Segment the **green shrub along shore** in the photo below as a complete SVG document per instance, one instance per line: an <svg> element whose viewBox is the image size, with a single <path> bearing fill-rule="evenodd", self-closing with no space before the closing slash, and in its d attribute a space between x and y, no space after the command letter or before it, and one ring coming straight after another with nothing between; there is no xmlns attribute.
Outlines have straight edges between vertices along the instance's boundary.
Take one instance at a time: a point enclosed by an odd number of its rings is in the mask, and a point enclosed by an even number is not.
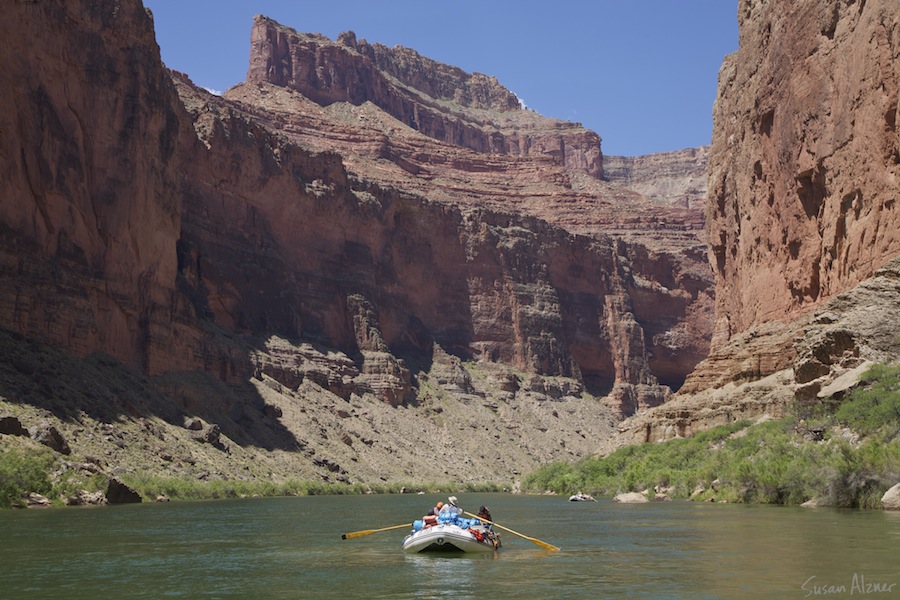
<svg viewBox="0 0 900 600"><path fill-rule="evenodd" d="M900 481L900 366L875 365L863 377L863 383L842 402L830 400L810 406L797 406L790 417L756 424L739 422L705 431L690 438L625 447L604 458L585 459L577 463L553 463L528 476L522 483L523 492L569 494L579 490L599 495L664 488L668 497L747 503L795 504L812 501L824 507L879 508L883 492ZM281 483L223 480L204 481L122 474L120 480L148 501L162 496L172 500L188 500L270 496L460 491L497 492L506 489L501 485L461 486L449 483L368 485L293 481ZM87 478L59 469L59 455L39 444L16 445L0 436L0 509L23 505L23 495L33 491L59 503L80 491L104 491L109 480L100 472Z"/></svg>
<svg viewBox="0 0 900 600"><path fill-rule="evenodd" d="M570 494L582 489L599 496L664 488L669 497L699 500L796 505L811 501L820 506L856 508L881 508L880 500L887 489L900 481L900 366L875 365L863 375L863 383L841 403L831 400L808 406L797 406L790 417L752 425L748 422L738 422L699 433L691 438L675 439L666 442L625 447L604 458L583 460L577 463L553 463L528 476L523 486L526 491Z"/></svg>

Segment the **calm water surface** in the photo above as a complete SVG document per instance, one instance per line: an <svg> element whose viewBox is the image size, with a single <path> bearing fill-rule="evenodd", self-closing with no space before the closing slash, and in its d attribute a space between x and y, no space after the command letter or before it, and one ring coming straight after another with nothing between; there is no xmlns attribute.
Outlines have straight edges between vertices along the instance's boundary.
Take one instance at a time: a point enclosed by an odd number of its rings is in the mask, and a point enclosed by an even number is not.
<svg viewBox="0 0 900 600"><path fill-rule="evenodd" d="M475 512L480 504L488 504L498 524L563 548L555 554L510 533L503 533L503 548L495 555L462 558L404 554L399 550L404 528L343 541L340 534L410 522L443 497L403 495L282 498L0 512L0 598L489 598L709 598L900 597L900 513L707 504L683 502L622 505L604 499L594 503L571 503L560 497L527 497L498 494L458 494L463 508Z"/></svg>

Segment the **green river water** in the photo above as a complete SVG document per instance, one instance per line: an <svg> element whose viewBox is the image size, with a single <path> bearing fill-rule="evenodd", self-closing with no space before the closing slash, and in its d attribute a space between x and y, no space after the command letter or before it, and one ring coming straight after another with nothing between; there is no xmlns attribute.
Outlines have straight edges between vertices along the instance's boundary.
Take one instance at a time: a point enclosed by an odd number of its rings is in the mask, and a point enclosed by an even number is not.
<svg viewBox="0 0 900 600"><path fill-rule="evenodd" d="M412 522L442 497L407 495L277 498L0 512L0 598L455 598L792 598L900 598L900 513L671 502L624 506L606 499L578 504L559 497L494 494L457 494L464 509L475 512L480 504L488 504L498 524L562 548L554 554L514 534L502 532L503 546L497 554L468 557L402 554L400 547L405 528L342 541L340 534Z"/></svg>

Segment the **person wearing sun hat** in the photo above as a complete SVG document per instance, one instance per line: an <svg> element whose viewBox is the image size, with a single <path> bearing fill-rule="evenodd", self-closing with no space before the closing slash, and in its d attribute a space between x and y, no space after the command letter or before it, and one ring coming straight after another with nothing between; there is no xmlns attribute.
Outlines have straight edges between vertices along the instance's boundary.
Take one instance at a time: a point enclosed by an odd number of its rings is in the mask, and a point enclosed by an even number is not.
<svg viewBox="0 0 900 600"><path fill-rule="evenodd" d="M440 515L454 515L458 516L462 514L463 510L459 506L457 497L453 496L449 496L447 503L441 508Z"/></svg>

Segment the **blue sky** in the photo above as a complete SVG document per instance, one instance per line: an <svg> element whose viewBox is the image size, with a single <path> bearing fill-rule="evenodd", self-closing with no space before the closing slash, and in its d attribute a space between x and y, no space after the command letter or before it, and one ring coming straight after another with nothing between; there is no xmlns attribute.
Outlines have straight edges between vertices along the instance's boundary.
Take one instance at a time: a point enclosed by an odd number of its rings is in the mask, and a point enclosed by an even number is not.
<svg viewBox="0 0 900 600"><path fill-rule="evenodd" d="M248 64L250 30L254 14L263 14L299 31L321 33L334 40L342 31L353 30L359 39L413 48L424 56L471 71L493 75L532 108L545 116L579 122L601 135L604 154L633 156L709 144L718 73L723 57L737 49L737 0L457 0L441 2L407 0L143 0L153 12L162 58L168 67L187 73L196 84L221 91L245 79Z"/></svg>

